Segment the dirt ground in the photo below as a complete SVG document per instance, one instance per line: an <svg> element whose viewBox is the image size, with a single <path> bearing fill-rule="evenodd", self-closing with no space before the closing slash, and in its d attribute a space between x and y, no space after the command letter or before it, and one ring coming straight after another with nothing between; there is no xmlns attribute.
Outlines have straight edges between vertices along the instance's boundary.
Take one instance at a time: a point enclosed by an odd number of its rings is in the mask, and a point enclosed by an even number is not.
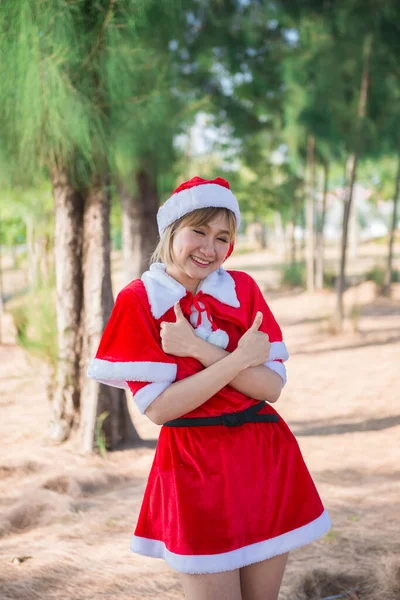
<svg viewBox="0 0 400 600"><path fill-rule="evenodd" d="M344 333L334 336L329 333L329 318L335 299L331 291L314 292L266 290L266 297L283 330L284 339L289 349L288 382L276 406L297 437L307 464L333 521L333 528L323 539L291 553L280 596L280 600L293 600L295 588L304 575L317 568L333 574L354 575L400 550L399 502L400 494L399 408L400 330L400 284L396 284L392 300L376 297L375 285L368 282L346 291L346 307L349 312L356 301L359 307L358 322L348 320ZM0 350L0 600L179 599L184 597L177 575L161 560L149 559L130 553L129 544L154 452L154 445L108 454L107 458L79 456L72 442L55 448L46 442L49 407L46 400L46 366L28 356L16 345L10 316L5 314L2 325L4 342ZM265 287L268 283L268 268L261 268L255 253L230 259L230 268L246 269ZM134 422L143 438L156 440L159 429L131 406ZM117 275L114 283L117 289L121 286ZM267 264L274 270L273 256Z"/></svg>

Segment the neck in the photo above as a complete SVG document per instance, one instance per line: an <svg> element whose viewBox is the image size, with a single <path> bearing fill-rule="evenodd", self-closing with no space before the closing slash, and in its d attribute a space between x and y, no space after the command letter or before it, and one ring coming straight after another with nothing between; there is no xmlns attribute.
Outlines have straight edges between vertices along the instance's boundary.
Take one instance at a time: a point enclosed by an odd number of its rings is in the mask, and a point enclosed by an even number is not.
<svg viewBox="0 0 400 600"><path fill-rule="evenodd" d="M189 277L184 273L177 269L172 265L168 265L170 266L166 266L166 273L171 277L183 286L194 295L195 295L200 284L202 280L194 279Z"/></svg>

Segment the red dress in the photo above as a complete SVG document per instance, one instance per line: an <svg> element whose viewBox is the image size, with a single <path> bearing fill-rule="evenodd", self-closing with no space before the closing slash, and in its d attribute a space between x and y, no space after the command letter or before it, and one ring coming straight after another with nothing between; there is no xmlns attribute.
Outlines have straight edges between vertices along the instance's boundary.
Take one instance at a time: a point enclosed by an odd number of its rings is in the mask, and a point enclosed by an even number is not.
<svg viewBox="0 0 400 600"><path fill-rule="evenodd" d="M247 423L237 426L162 427L131 546L133 552L163 559L175 570L185 573L211 573L235 569L281 554L308 543L324 534L330 528L330 520L305 464L296 440L281 416L278 423ZM195 298L166 273L164 265L156 264L139 280L135 280L120 292L96 354L87 374L104 383L131 389L139 409L144 412L151 402L173 382L191 376L204 368L196 359L175 357L166 354L161 350L159 333L161 321L175 322L173 306L177 299L201 337L231 352L252 323L257 312L262 310L263 320L260 330L269 334L272 349L266 366L279 374L286 383L285 361L288 357L280 329L255 281L245 273L220 269L204 279ZM183 417L213 416L242 410L258 402L227 385L203 404ZM259 413L278 413L267 402Z"/></svg>

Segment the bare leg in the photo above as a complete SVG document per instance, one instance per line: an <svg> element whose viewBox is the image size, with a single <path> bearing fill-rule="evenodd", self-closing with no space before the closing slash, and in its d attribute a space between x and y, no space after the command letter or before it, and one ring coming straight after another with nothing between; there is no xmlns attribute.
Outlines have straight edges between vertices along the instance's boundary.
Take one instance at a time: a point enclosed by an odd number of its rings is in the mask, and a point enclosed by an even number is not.
<svg viewBox="0 0 400 600"><path fill-rule="evenodd" d="M263 561L249 565L240 569L240 575L242 594L242 600L277 600L289 553L285 553Z"/></svg>
<svg viewBox="0 0 400 600"><path fill-rule="evenodd" d="M185 574L179 573L180 579L184 589L185 597L188 600L242 600L241 591L240 572L238 568L237 570L228 571L212 574Z"/></svg>

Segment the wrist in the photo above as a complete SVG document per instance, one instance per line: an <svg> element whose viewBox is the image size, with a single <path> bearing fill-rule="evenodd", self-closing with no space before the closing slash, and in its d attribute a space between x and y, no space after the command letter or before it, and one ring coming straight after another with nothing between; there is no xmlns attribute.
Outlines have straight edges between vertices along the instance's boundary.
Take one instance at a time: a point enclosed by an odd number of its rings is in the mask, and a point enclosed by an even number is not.
<svg viewBox="0 0 400 600"><path fill-rule="evenodd" d="M248 368L249 367L248 360L246 356L246 354L239 346L229 355L231 356L233 361L239 365L240 365L241 369L239 370L244 370Z"/></svg>
<svg viewBox="0 0 400 600"><path fill-rule="evenodd" d="M191 356L201 362L204 357L204 354L206 351L208 344L205 340L199 337L194 334L194 339L192 340L191 347Z"/></svg>

